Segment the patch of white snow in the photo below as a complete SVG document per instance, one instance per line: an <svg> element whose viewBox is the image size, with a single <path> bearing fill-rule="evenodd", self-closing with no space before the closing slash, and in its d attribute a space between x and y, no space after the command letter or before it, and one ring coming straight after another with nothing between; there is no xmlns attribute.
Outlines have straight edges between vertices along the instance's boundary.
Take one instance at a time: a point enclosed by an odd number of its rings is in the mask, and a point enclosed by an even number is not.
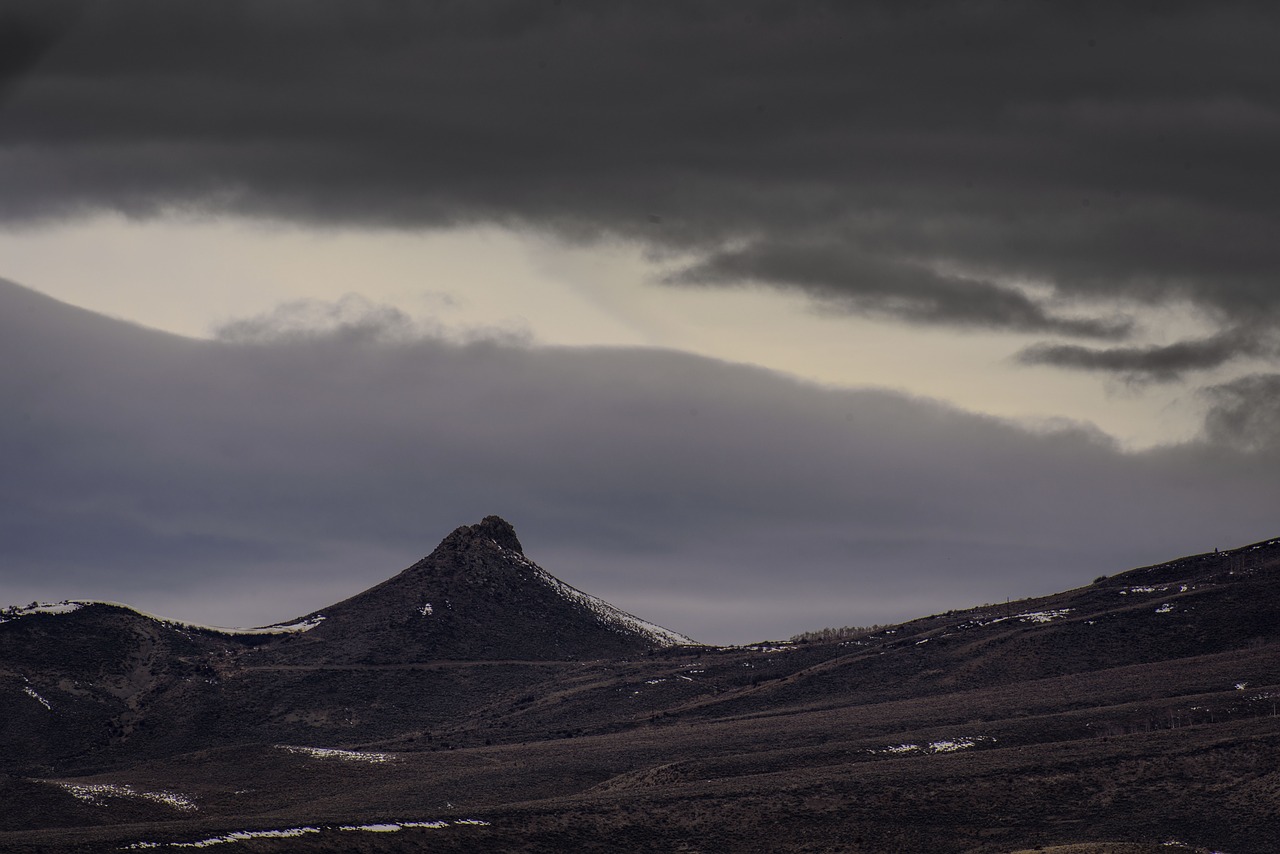
<svg viewBox="0 0 1280 854"><path fill-rule="evenodd" d="M396 755L388 753L354 751L338 749L288 745L274 745L279 749L293 753L302 754L313 758L363 762L376 764L396 761Z"/></svg>
<svg viewBox="0 0 1280 854"><path fill-rule="evenodd" d="M28 685L25 685L23 689L28 695L44 706L48 710L52 711L52 707L50 703L38 693L35 689Z"/></svg>
<svg viewBox="0 0 1280 854"><path fill-rule="evenodd" d="M169 848L207 848L228 843L243 842L259 839L293 838L325 831L359 831L385 833L398 832L404 829L441 829L451 826L489 826L489 822L477 819L459 819L451 822L443 820L406 821L352 825L326 826L321 827L307 826L280 829L236 831L222 835L189 842L136 842L126 847L131 850Z"/></svg>
<svg viewBox="0 0 1280 854"><path fill-rule="evenodd" d="M869 750L871 754L886 755L920 755L955 752L974 748L982 744L994 743L996 738L988 736L974 736L940 740L927 743L923 745L912 743L905 743Z"/></svg>
<svg viewBox="0 0 1280 854"><path fill-rule="evenodd" d="M1028 612L1015 615L1014 619L1017 619L1022 622L1037 623L1047 623L1057 619L1065 618L1074 609L1068 608L1035 612Z"/></svg>
<svg viewBox="0 0 1280 854"><path fill-rule="evenodd" d="M93 783L74 783L66 781L46 781L63 789L79 800L99 806L105 806L104 800L108 798L127 798L143 800L164 805L185 812L197 811L198 807L190 797L179 793L168 791L140 791L127 784Z"/></svg>
<svg viewBox="0 0 1280 854"><path fill-rule="evenodd" d="M1159 588L1152 586L1137 586L1117 591L1119 595L1127 595L1131 593L1150 593L1168 591L1168 586Z"/></svg>
<svg viewBox="0 0 1280 854"><path fill-rule="evenodd" d="M273 830L243 831L235 831L224 835L191 842L137 842L127 847L130 849L183 848L206 848L229 843L240 842L263 838L291 838L320 833L321 828L308 826Z"/></svg>
<svg viewBox="0 0 1280 854"><path fill-rule="evenodd" d="M28 606L11 606L0 610L0 623L35 614L65 614L73 612L82 607L81 603L67 600L59 603L33 603Z"/></svg>

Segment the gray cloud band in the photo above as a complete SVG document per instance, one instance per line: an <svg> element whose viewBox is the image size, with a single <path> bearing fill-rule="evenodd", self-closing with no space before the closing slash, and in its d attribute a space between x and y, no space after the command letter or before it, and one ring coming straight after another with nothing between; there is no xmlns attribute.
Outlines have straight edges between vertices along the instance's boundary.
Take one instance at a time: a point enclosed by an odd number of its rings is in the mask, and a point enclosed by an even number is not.
<svg viewBox="0 0 1280 854"><path fill-rule="evenodd" d="M1025 349L1016 356L1023 364L1046 365L1089 371L1117 373L1136 383L1178 381L1190 372L1214 369L1233 360L1249 357L1276 357L1278 348L1266 331L1256 328L1233 328L1207 338L1154 347L1119 347L1107 349L1096 349L1072 345L1039 344Z"/></svg>
<svg viewBox="0 0 1280 854"><path fill-rule="evenodd" d="M1231 322L1276 316L1280 245L1274 238L1278 173L1270 161L1280 139L1273 52L1280 14L1253 3L1170 7L1152 15L1122 4L771 4L765 3L449 4L361 3L256 4L122 1L89 6L57 40L31 38L0 106L0 217L19 224L107 209L148 217L177 208L384 227L448 227L484 221L548 231L574 241L616 235L702 258L672 282L762 282L814 293L819 306L926 322L1088 337L1119 338L1128 327L1107 315L1106 301L1192 300ZM1063 317L1052 306L1074 301L1105 306L1095 317ZM1052 303L1010 285L1021 280L1049 289Z"/></svg>

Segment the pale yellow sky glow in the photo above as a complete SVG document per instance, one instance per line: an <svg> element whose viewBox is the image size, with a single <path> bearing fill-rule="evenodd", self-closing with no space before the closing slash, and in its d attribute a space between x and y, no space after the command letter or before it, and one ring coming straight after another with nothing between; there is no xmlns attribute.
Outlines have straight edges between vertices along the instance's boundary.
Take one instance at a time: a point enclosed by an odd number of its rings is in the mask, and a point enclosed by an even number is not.
<svg viewBox="0 0 1280 854"><path fill-rule="evenodd" d="M895 388L1001 417L1043 421L1065 418L1094 424L1130 448L1188 439L1197 431L1202 410L1193 392L1177 384L1135 390L1093 375L1016 365L1011 355L1039 338L1008 333L966 332L819 312L806 297L763 288L713 289L667 287L655 283L666 268L631 244L575 246L494 229L431 233L303 229L235 220L131 221L115 216L0 234L6 277L72 304L174 333L207 338L221 323L265 312L285 302L306 298L331 301L353 293L376 303L393 305L427 327L463 335L489 329L525 336L537 344L665 347L769 368L828 385ZM1196 318L1173 307L1166 312L1159 333L1193 331Z"/></svg>

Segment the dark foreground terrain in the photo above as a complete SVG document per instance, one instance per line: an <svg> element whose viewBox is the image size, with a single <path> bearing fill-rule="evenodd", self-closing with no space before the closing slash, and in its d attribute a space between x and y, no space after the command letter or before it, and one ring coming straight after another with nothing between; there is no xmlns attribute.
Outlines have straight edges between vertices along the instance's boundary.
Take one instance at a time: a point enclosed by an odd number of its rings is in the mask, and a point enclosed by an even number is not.
<svg viewBox="0 0 1280 854"><path fill-rule="evenodd" d="M1214 851L1236 854L1280 851L1280 540L1131 571L1043 599L950 612L840 641L725 648L699 646L564 586L524 557L511 526L492 517L452 533L432 555L371 591L263 634L232 634L167 622L113 605L68 603L0 612L0 851L213 850L233 852L363 851L1052 852L1075 854Z"/></svg>

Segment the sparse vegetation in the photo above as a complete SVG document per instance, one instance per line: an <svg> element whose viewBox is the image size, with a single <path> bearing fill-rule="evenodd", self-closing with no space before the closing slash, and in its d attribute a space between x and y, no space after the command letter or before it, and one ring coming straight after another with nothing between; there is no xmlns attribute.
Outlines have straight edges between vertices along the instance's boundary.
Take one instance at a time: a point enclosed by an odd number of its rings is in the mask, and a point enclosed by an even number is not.
<svg viewBox="0 0 1280 854"><path fill-rule="evenodd" d="M875 624L868 626L858 626L828 627L812 631L803 632L789 638L791 643L820 643L836 641L869 635L889 627L888 625Z"/></svg>

